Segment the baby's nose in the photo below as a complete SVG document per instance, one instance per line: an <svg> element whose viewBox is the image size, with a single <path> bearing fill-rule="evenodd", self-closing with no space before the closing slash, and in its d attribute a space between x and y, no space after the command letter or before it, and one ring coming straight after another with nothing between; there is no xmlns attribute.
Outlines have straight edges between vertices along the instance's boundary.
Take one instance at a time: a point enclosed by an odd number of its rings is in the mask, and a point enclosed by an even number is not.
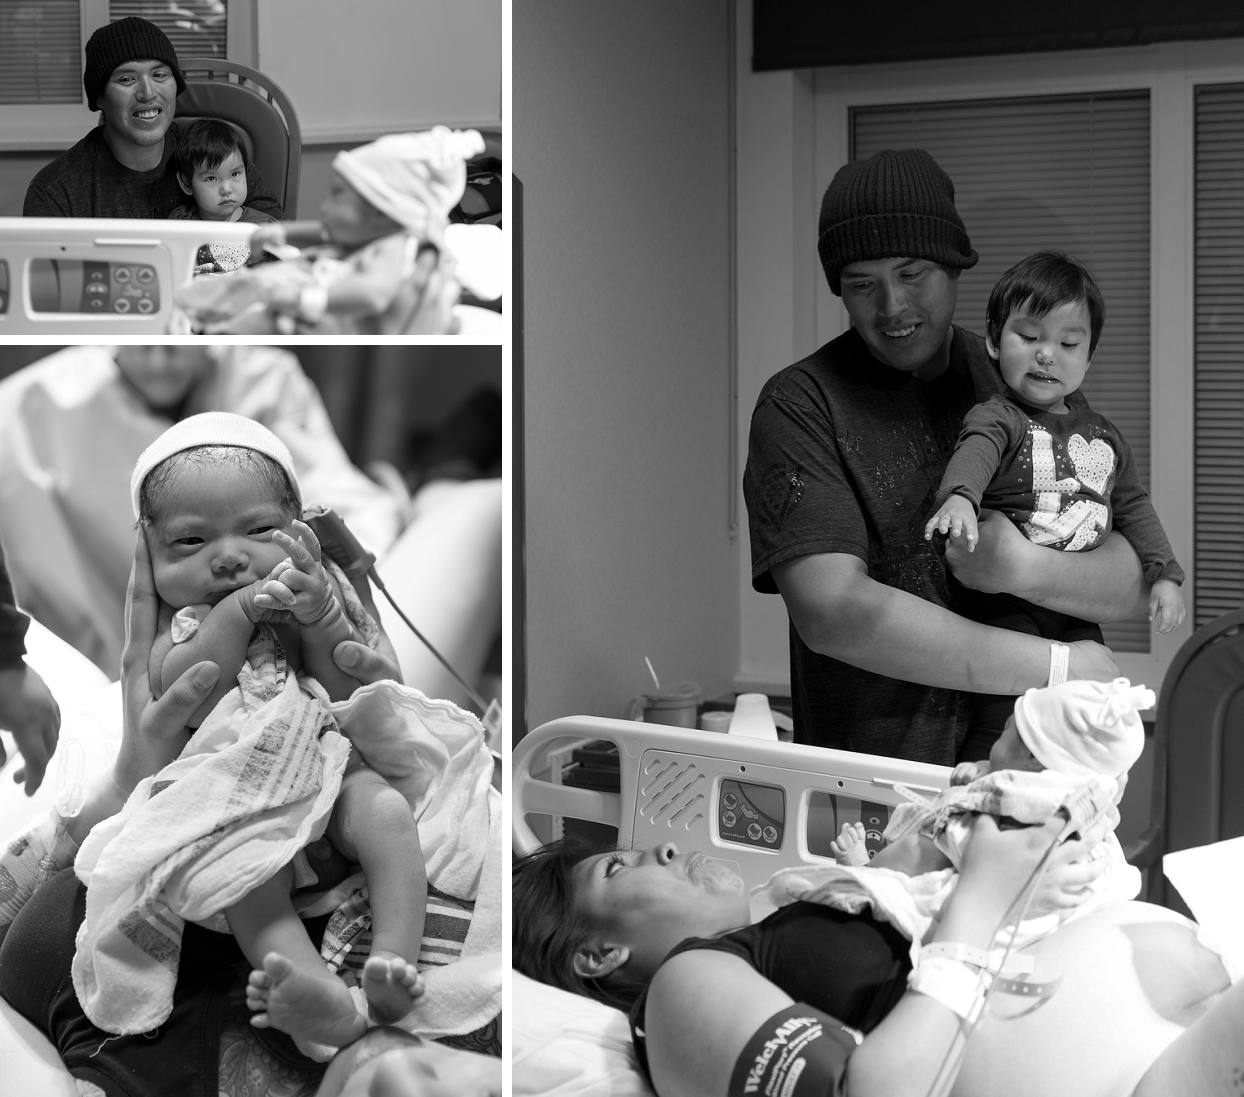
<svg viewBox="0 0 1244 1097"><path fill-rule="evenodd" d="M249 555L240 549L229 547L219 551L213 560L213 570L220 574L236 572L248 566L249 562Z"/></svg>

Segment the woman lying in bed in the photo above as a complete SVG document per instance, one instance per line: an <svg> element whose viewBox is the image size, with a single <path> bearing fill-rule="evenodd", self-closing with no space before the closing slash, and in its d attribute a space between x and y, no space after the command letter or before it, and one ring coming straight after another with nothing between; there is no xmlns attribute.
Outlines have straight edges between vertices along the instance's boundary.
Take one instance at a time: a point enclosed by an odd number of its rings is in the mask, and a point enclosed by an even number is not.
<svg viewBox="0 0 1244 1097"><path fill-rule="evenodd" d="M1244 1072L1244 983L1231 984L1220 958L1201 943L1194 925L1162 907L1126 902L1083 915L1024 951L1003 970L973 1031L985 977L973 961L994 965L987 952L1010 907L1063 827L1061 818L1040 827L1000 829L995 819L983 815L975 822L959 883L928 938L913 979L907 940L888 923L814 904L794 903L750 926L747 892L732 867L667 843L644 851L594 853L554 844L516 862L513 873L513 963L529 976L628 1010L638 1058L659 1097L759 1095L889 1097L951 1092L957 1097L1050 1097L1162 1097L1236 1095ZM1097 836L1065 842L1051 854L1030 911L1075 906L1099 869L1088 853Z"/></svg>
<svg viewBox="0 0 1244 1097"><path fill-rule="evenodd" d="M69 972L86 896L71 867L77 847L94 824L116 813L141 779L158 771L177 756L186 740L186 723L215 686L219 671L213 662L199 663L185 671L158 700L152 700L147 661L156 630L158 606L144 537L138 536L127 602L126 645L122 660L123 733L115 764L88 790L80 811L70 818L53 813L0 853L0 996L48 1040L81 1093L119 1097L216 1097L223 1092L243 1092L230 1086L248 1051L228 1036L231 1014L243 995L247 972L232 937L189 926L184 938L172 1015L158 1030L136 1036L113 1037L91 1025L76 998ZM261 1077L250 1069L246 1091L281 1097L294 1094L336 1097L500 1097L500 1059L430 1043L401 1030L378 1027L339 1051L327 1067L304 1058L281 1034L266 1029ZM73 1093L73 1082L49 1068L38 1048L20 1039L10 1013L0 1009L0 1056L5 1066L7 1093ZM348 672L362 683L398 676L392 663L363 645L345 641L333 654L344 670L343 648L357 659Z"/></svg>

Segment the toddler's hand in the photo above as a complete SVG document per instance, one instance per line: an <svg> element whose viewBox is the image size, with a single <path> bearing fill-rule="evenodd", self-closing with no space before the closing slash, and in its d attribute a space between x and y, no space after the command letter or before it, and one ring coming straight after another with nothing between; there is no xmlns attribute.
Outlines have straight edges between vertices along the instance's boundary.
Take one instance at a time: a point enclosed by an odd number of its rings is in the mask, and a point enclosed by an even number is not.
<svg viewBox="0 0 1244 1097"><path fill-rule="evenodd" d="M928 522L925 528L924 535L926 540L931 540L935 531L953 538L963 538L969 552L974 550L978 537L978 531L976 513L971 503L962 496L952 494Z"/></svg>
<svg viewBox="0 0 1244 1097"><path fill-rule="evenodd" d="M1149 618L1156 632L1165 633L1177 628L1183 621L1186 613L1184 600L1180 586L1172 581L1160 579L1154 583L1151 589L1149 601Z"/></svg>

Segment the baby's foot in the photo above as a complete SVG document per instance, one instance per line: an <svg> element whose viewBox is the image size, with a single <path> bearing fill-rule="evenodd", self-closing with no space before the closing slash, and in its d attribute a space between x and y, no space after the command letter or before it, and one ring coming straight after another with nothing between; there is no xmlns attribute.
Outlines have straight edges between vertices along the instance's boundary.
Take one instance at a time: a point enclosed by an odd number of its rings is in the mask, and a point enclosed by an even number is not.
<svg viewBox="0 0 1244 1097"><path fill-rule="evenodd" d="M362 987L372 1018L377 1024L392 1024L402 1019L412 1010L414 1001L423 994L423 985L415 966L396 954L383 950L377 950L368 957L363 970Z"/></svg>
<svg viewBox="0 0 1244 1097"><path fill-rule="evenodd" d="M847 822L843 827L837 839L831 842L830 847L837 861L843 864L859 867L868 865L870 859L866 846L866 833L863 824L858 822Z"/></svg>
<svg viewBox="0 0 1244 1097"><path fill-rule="evenodd" d="M317 973L300 970L284 955L270 951L264 958L262 970L251 971L246 990L247 1006L254 1012L250 1023L258 1028L273 1027L300 1041L340 1047L349 1043L367 1030L366 1020L360 1015L346 986L326 968Z"/></svg>

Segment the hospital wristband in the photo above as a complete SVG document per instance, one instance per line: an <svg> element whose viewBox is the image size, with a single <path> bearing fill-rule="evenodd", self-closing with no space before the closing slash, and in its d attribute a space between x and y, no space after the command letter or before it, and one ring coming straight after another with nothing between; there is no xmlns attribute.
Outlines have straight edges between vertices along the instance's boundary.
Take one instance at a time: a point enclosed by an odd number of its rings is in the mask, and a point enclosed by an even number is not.
<svg viewBox="0 0 1244 1097"><path fill-rule="evenodd" d="M326 287L317 283L309 283L300 290L298 300L298 310L299 318L306 323L313 324L319 322L323 317L327 309L328 293Z"/></svg>
<svg viewBox="0 0 1244 1097"><path fill-rule="evenodd" d="M1054 640L1050 646L1050 660L1048 686L1056 686L1066 682L1068 674L1070 649L1068 645Z"/></svg>
<svg viewBox="0 0 1244 1097"><path fill-rule="evenodd" d="M975 1022L983 1006L985 986L981 973L958 961L943 957L923 958L908 978L909 989L933 999L970 1024Z"/></svg>
<svg viewBox="0 0 1244 1097"><path fill-rule="evenodd" d="M991 957L986 950L959 942L935 941L923 946L920 951L919 963L924 964L927 960L939 957L969 965L981 970L991 969Z"/></svg>

